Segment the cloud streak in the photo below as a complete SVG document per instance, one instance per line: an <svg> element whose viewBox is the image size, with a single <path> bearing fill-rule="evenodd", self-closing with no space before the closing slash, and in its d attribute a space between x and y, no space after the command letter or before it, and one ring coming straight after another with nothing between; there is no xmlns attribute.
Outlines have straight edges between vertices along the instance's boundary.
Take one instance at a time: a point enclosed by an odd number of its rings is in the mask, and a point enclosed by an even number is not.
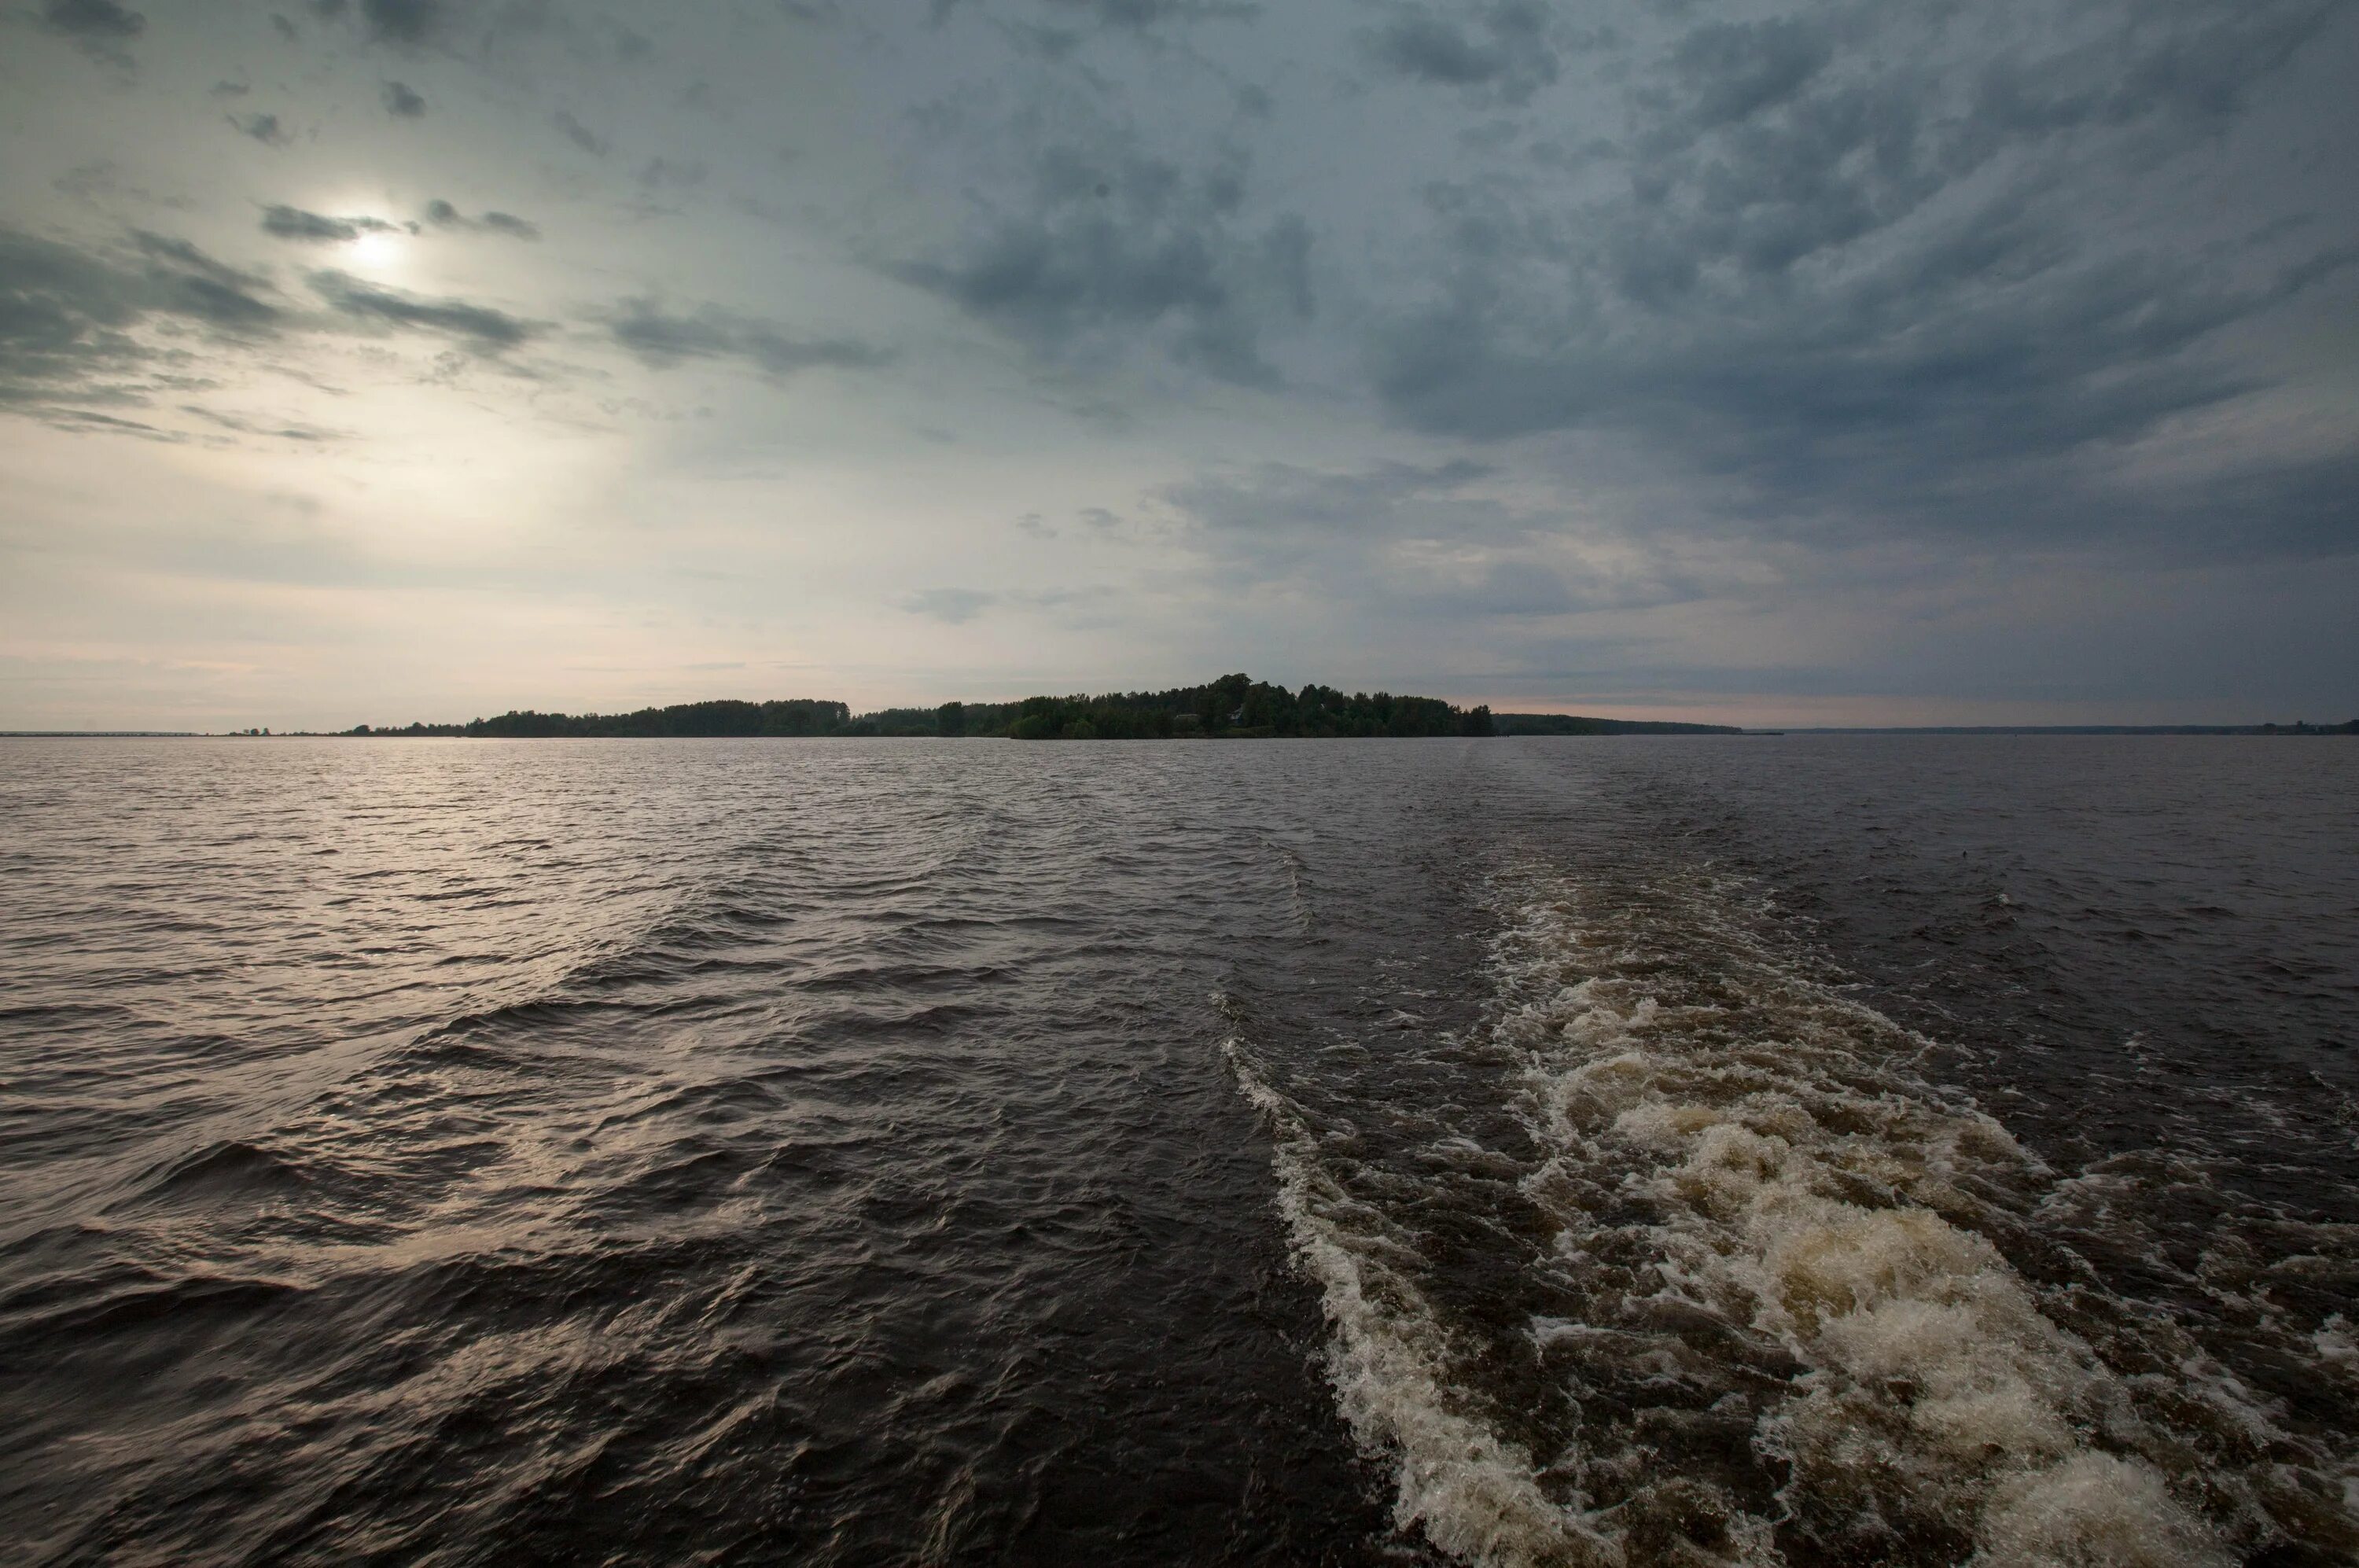
<svg viewBox="0 0 2359 1568"><path fill-rule="evenodd" d="M425 222L438 228L460 232L490 234L529 242L537 242L542 237L539 227L529 221L504 212L488 211L476 217L469 217L446 200L438 199L429 202L424 212Z"/></svg>
<svg viewBox="0 0 2359 1568"><path fill-rule="evenodd" d="M888 350L857 340L798 336L773 322L743 316L709 305L687 313L670 313L651 297L628 299L603 320L614 341L647 365L667 369L691 360L734 360L778 379L813 369L865 370L887 365L893 357Z"/></svg>
<svg viewBox="0 0 2359 1568"><path fill-rule="evenodd" d="M283 325L284 314L263 278L220 262L184 240L147 233L136 234L127 257L84 250L0 226L0 408L51 408L69 401L115 403L142 400L170 354L148 334L158 325L175 325L239 342L271 333Z"/></svg>
<svg viewBox="0 0 2359 1568"><path fill-rule="evenodd" d="M281 204L265 207L260 225L263 232L277 238L307 243L348 243L360 237L363 234L399 232L400 225L370 216L329 217Z"/></svg>
<svg viewBox="0 0 2359 1568"><path fill-rule="evenodd" d="M310 287L332 310L354 322L445 336L475 354L497 354L521 346L547 332L546 325L461 299L427 298L359 279L339 270L322 270L309 275Z"/></svg>

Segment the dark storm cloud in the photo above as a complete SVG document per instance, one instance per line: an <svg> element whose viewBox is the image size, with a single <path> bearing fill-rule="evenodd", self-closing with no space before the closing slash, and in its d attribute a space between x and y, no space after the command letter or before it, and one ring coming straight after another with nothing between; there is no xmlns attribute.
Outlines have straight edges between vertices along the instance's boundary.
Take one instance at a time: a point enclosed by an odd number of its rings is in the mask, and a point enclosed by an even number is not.
<svg viewBox="0 0 2359 1568"><path fill-rule="evenodd" d="M215 260L183 239L137 233L129 256L82 249L0 226L0 408L50 408L61 401L141 401L159 376L179 374L186 353L147 338L141 330L155 325L191 327L228 338L252 338L277 330L283 313L261 297L269 290L265 280Z"/></svg>
<svg viewBox="0 0 2359 1568"><path fill-rule="evenodd" d="M1248 19L1259 14L1261 6L1240 0L1038 0L1038 4L1052 11L1085 18L1103 27L1138 30L1170 22ZM983 9L982 0L931 0L930 16L937 26L965 5Z"/></svg>
<svg viewBox="0 0 2359 1568"><path fill-rule="evenodd" d="M143 14L126 9L113 0L49 0L40 12L41 22L49 31L72 39L95 59L127 67L131 63L127 45L144 32L147 23Z"/></svg>
<svg viewBox="0 0 2359 1568"><path fill-rule="evenodd" d="M747 364L772 376L782 377L813 368L865 369L885 365L892 357L888 351L855 340L803 338L792 335L775 323L742 316L708 305L689 315L668 314L651 299L628 299L604 321L614 339L644 363L661 369L692 359L730 359Z"/></svg>
<svg viewBox="0 0 2359 1568"><path fill-rule="evenodd" d="M1053 9L1087 16L1104 25L1130 27L1144 27L1166 22L1249 18L1257 15L1262 7L1238 0L1044 0Z"/></svg>
<svg viewBox="0 0 2359 1568"><path fill-rule="evenodd" d="M399 225L373 216L330 217L284 205L266 206L260 224L262 231L277 238L311 243L340 243L353 241L364 233L397 232Z"/></svg>
<svg viewBox="0 0 2359 1568"><path fill-rule="evenodd" d="M1241 160L1226 158L1193 172L1167 160L1103 144L1050 147L1033 164L1030 191L973 227L962 246L945 256L896 264L888 269L901 280L946 299L974 317L1046 354L1103 352L1140 334L1153 337L1179 359L1224 381L1272 386L1279 377L1264 354L1263 333L1273 323L1307 318L1314 308L1309 272L1310 230L1298 217L1254 223L1244 216L1245 172Z"/></svg>
<svg viewBox="0 0 2359 1568"><path fill-rule="evenodd" d="M2170 419L2219 406L2258 387L2249 376L2190 354L2204 338L2288 297L2299 278L2242 291L2212 287L2161 265L2128 262L2065 267L1942 311L1908 287L1848 301L1841 313L1715 334L1707 346L1658 345L1643 355L1603 343L1520 348L1498 321L1440 315L1409 324L1387 342L1380 385L1398 413L1428 430L1484 439L1557 427L1625 430L1740 491L1742 512L1758 524L1840 517L1886 528L1922 521L1980 534L2100 533L2162 517L2156 507L2095 501L2070 470L2085 457L2152 434Z"/></svg>
<svg viewBox="0 0 2359 1568"><path fill-rule="evenodd" d="M388 114L400 118L419 118L425 114L427 106L425 99L403 82L397 81L386 81L382 87L383 103Z"/></svg>
<svg viewBox="0 0 2359 1568"><path fill-rule="evenodd" d="M425 220L436 227L462 232L490 233L521 240L537 242L542 237L538 225L525 219L501 211L487 211L479 217L468 217L447 201L438 199L429 202L424 212Z"/></svg>
<svg viewBox="0 0 2359 1568"><path fill-rule="evenodd" d="M228 116L229 122L242 134L266 146L282 147L289 144L291 137L275 113L257 113L243 116Z"/></svg>
<svg viewBox="0 0 2359 1568"><path fill-rule="evenodd" d="M2307 0L2266 0L2228 15L2191 4L2122 6L2092 42L1999 48L1961 71L1896 7L1885 31L1844 45L1816 23L1711 24L1690 30L1659 57L1652 90L1634 95L1625 190L1556 214L1530 182L1496 174L1433 188L1429 217L1447 256L1435 298L1390 320L1372 342L1376 389L1398 419L1432 433L1486 440L1553 430L1616 430L1741 497L1745 515L1771 525L1835 517L1983 532L2134 529L2162 516L2154 507L2094 498L2082 474L2093 457L2256 389L2254 376L2205 352L2226 331L2283 306L2345 265L2347 256L2279 233L2267 256L2107 233L2081 210L2112 159L2141 163L2216 135L2329 12Z"/></svg>
<svg viewBox="0 0 2359 1568"><path fill-rule="evenodd" d="M347 19L356 24L371 41L416 46L433 40L453 18L453 10L441 0L359 0L356 5L349 0L310 0L313 13L328 20Z"/></svg>
<svg viewBox="0 0 2359 1568"><path fill-rule="evenodd" d="M1404 6L1363 38L1364 49L1378 64L1396 75L1452 87L1486 90L1508 103L1519 103L1557 80L1560 65L1549 36L1549 11L1536 0L1503 0L1462 16L1422 6Z"/></svg>
<svg viewBox="0 0 2359 1568"><path fill-rule="evenodd" d="M360 13L374 37L408 43L422 42L444 21L446 11L441 0L360 0Z"/></svg>
<svg viewBox="0 0 2359 1568"><path fill-rule="evenodd" d="M2109 43L2106 59L2002 55L1988 63L1980 83L1975 115L1992 130L2020 134L2068 130L2089 125L2159 124L2182 138L2212 135L2252 107L2258 87L2337 13L2332 0L2262 0L2232 8L2201 5L2188 0L2158 4L2145 25Z"/></svg>
<svg viewBox="0 0 2359 1568"><path fill-rule="evenodd" d="M374 284L333 270L312 273L308 279L312 289L332 309L353 321L448 336L474 353L491 354L519 346L547 330L541 323L523 320L495 309L453 299L429 299Z"/></svg>
<svg viewBox="0 0 2359 1568"><path fill-rule="evenodd" d="M1680 40L1670 55L1670 74L1686 90L1685 129L1700 131L1736 123L1791 99L1833 59L1834 49L1825 25L1784 18L1760 22L1712 24L1695 29Z"/></svg>

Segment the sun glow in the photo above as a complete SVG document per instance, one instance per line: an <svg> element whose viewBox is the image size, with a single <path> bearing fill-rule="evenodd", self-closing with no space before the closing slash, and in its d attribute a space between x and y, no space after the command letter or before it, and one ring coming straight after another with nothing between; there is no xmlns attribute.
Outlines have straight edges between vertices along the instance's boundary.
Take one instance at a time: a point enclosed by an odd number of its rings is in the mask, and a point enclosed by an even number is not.
<svg viewBox="0 0 2359 1568"><path fill-rule="evenodd" d="M397 270L407 250L407 236L398 233L379 230L362 233L350 243L349 255L352 265L360 269L381 274Z"/></svg>

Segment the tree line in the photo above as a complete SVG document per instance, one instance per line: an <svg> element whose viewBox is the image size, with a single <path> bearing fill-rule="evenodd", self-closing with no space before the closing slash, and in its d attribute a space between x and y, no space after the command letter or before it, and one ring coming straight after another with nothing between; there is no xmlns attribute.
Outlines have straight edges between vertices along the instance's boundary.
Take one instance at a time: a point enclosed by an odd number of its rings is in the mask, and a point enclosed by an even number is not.
<svg viewBox="0 0 2359 1568"><path fill-rule="evenodd" d="M1492 713L1485 705L1462 709L1439 699L1388 693L1350 693L1312 682L1295 691L1238 672L1202 685L1156 691L1030 697L1013 706L1003 733L1016 739L1162 739L1195 736L1242 738L1489 735L1494 733Z"/></svg>
<svg viewBox="0 0 2359 1568"><path fill-rule="evenodd" d="M1118 739L1487 735L1495 732L1488 706L1462 709L1439 699L1379 692L1348 693L1312 682L1295 691L1238 672L1207 683L1162 691L1030 697L1005 703L951 702L934 708L892 708L855 716L844 702L822 700L712 701L645 708L624 713L568 713L519 710L457 724L413 723L405 726L356 725L348 735L481 736L501 738L926 735L1007 737L1020 739Z"/></svg>
<svg viewBox="0 0 2359 1568"><path fill-rule="evenodd" d="M719 700L645 708L620 714L570 714L521 709L462 724L412 724L407 726L375 728L364 724L346 733L356 735L439 735L516 738L537 737L625 737L817 736L853 733L854 723L847 703L826 700L797 699L762 702Z"/></svg>
<svg viewBox="0 0 2359 1568"><path fill-rule="evenodd" d="M948 702L937 707L888 708L855 716L845 702L825 700L706 701L613 713L571 714L519 710L461 724L413 724L394 727L355 726L348 735L549 737L968 736L1043 740L1303 737L1408 737L1739 732L1724 726L1602 719L1560 714L1493 713L1487 705L1459 707L1439 699L1379 691L1349 693L1313 682L1295 691L1239 672L1203 684L1151 691L1033 696L1007 703Z"/></svg>

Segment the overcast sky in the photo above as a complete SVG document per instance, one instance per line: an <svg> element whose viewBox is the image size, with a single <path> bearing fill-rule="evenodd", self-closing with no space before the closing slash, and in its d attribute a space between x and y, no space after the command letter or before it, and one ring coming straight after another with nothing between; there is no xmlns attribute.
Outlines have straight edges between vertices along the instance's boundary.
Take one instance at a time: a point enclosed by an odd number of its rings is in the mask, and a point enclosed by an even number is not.
<svg viewBox="0 0 2359 1568"><path fill-rule="evenodd" d="M1784 723L2344 720L2359 707L2359 5L2329 0L1898 0L1748 5L1669 0L20 0L0 13L0 727L318 727L725 696L837 696L858 706L1199 681L1229 670L1539 709Z"/></svg>

